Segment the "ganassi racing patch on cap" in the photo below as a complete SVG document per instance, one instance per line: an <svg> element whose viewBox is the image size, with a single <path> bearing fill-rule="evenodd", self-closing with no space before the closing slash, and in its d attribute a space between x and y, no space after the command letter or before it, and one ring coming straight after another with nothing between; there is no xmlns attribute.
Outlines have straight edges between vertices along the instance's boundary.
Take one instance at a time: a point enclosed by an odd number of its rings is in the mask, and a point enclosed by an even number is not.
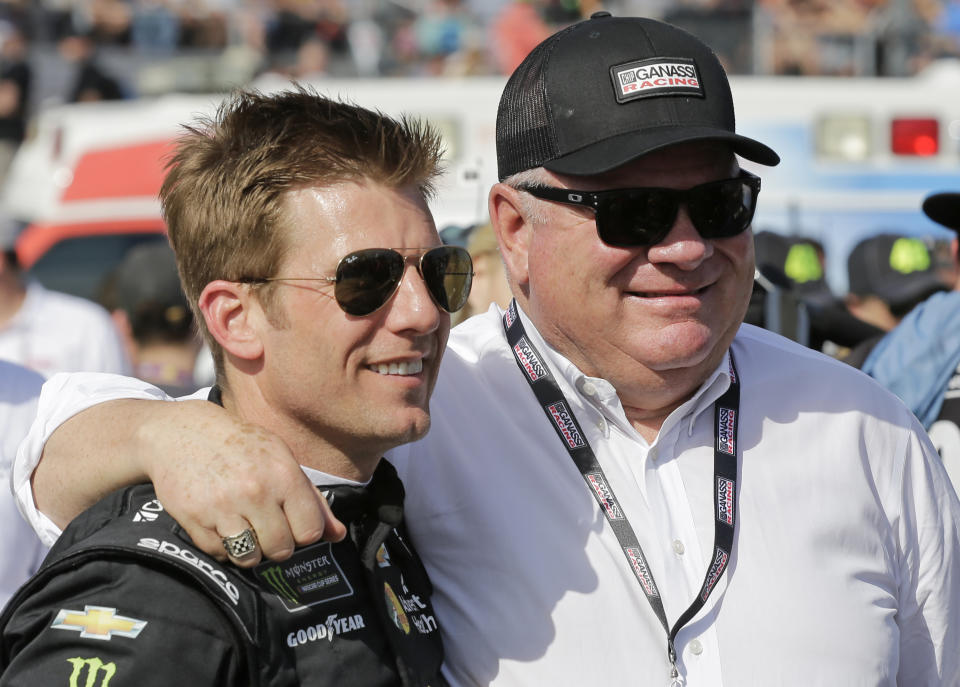
<svg viewBox="0 0 960 687"><path fill-rule="evenodd" d="M699 75L695 62L691 58L674 57L657 57L613 66L610 70L617 101L622 103L641 98L670 95L682 95L704 97Z"/></svg>

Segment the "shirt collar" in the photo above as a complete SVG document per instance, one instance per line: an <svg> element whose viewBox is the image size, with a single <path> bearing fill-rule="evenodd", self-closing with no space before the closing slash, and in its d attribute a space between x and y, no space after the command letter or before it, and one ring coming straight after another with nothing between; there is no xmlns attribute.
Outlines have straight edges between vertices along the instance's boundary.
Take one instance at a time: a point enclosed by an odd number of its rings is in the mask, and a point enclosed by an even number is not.
<svg viewBox="0 0 960 687"><path fill-rule="evenodd" d="M593 406L611 422L630 435L640 436L627 419L615 387L605 379L587 376L569 360L545 341L531 320L517 303L517 311L528 336L546 358L551 370L575 392L582 403ZM685 417L689 417L688 436L693 433L695 422L702 413L712 408L714 403L730 386L730 354L728 349L717 367L691 397L667 416L657 437L662 436L680 423Z"/></svg>
<svg viewBox="0 0 960 687"><path fill-rule="evenodd" d="M337 476L305 466L301 465L301 469L315 486L329 487L336 486L349 486L360 487L367 486L370 481L360 482Z"/></svg>

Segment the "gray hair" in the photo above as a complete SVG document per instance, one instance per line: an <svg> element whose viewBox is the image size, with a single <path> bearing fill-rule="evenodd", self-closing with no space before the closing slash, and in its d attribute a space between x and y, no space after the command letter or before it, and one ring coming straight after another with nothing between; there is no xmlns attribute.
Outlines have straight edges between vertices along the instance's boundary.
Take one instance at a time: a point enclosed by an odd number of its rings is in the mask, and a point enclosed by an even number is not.
<svg viewBox="0 0 960 687"><path fill-rule="evenodd" d="M516 173L504 179L503 183L516 189L525 186L551 186L553 182L548 176L547 170L543 167L537 167ZM534 224L542 224L547 221L540 202L530 194L521 192L520 201L521 209L528 221Z"/></svg>

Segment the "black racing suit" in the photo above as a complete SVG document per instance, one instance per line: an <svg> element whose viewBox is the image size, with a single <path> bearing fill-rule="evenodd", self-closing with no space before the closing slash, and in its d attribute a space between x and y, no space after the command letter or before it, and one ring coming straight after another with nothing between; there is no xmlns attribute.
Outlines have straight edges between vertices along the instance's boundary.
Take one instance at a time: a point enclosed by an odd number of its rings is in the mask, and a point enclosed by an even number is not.
<svg viewBox="0 0 960 687"><path fill-rule="evenodd" d="M77 518L56 543L39 571L11 600L0 618L0 685L95 687L194 685L351 685L447 685L440 673L443 651L430 596L432 588L420 560L411 547L402 522L403 487L392 465L383 459L367 487L336 486L324 491L336 515L348 527L347 539L339 543L321 543L297 549L291 559L246 570L219 563L199 550L159 503L150 484L118 490Z"/></svg>

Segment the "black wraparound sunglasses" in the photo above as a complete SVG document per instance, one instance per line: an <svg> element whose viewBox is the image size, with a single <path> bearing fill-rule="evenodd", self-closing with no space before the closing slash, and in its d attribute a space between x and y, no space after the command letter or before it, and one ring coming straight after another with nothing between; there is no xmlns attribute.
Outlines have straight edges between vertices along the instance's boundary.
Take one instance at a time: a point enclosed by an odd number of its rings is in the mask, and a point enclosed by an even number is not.
<svg viewBox="0 0 960 687"><path fill-rule="evenodd" d="M458 311L466 304L472 284L473 273L472 260L467 250L456 246L438 246L416 255L405 256L397 250L388 248L374 248L359 250L345 255L338 263L335 276L325 277L275 277L263 278L245 277L235 281L252 284L291 281L323 281L333 283L335 300L343 311L354 316L368 316L385 305L397 291L404 275L407 259L416 259L417 268L433 300L441 309L451 313Z"/></svg>
<svg viewBox="0 0 960 687"><path fill-rule="evenodd" d="M600 239L608 245L623 247L653 246L665 238L674 224L681 204L685 206L692 223L701 236L706 239L728 238L744 232L752 221L760 188L760 178L742 169L738 177L701 184L686 190L650 187L609 190L593 192L534 185L521 185L518 189L541 199L590 208L595 212L597 231Z"/></svg>

